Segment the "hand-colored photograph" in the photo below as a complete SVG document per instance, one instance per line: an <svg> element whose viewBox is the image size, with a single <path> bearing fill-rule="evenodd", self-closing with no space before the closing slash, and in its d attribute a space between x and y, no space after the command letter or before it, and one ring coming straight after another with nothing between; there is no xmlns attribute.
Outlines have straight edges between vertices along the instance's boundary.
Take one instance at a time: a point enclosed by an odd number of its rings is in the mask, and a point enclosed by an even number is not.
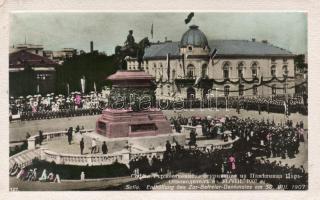
<svg viewBox="0 0 320 200"><path fill-rule="evenodd" d="M308 184L308 22L307 13L301 12L152 12L11 12L9 23L9 120L9 191L171 191L263 190L308 190Z"/></svg>

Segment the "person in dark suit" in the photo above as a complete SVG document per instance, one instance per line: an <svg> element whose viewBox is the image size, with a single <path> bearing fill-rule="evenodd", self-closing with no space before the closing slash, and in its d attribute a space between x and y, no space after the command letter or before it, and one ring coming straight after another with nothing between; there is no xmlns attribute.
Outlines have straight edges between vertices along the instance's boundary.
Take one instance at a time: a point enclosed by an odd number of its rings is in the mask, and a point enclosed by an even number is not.
<svg viewBox="0 0 320 200"><path fill-rule="evenodd" d="M104 141L101 148L102 148L102 150L103 154L107 154L108 150L107 146L105 141Z"/></svg>
<svg viewBox="0 0 320 200"><path fill-rule="evenodd" d="M82 138L80 142L80 149L81 155L83 155L84 145L84 139Z"/></svg>
<svg viewBox="0 0 320 200"><path fill-rule="evenodd" d="M43 133L40 129L39 134L39 144L42 145L43 137Z"/></svg>

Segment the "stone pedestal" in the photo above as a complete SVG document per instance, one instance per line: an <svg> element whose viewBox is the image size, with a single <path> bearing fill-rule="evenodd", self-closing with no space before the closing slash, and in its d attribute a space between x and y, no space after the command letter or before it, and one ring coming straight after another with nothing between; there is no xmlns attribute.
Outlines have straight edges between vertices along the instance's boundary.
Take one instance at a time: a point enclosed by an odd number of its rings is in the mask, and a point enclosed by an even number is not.
<svg viewBox="0 0 320 200"><path fill-rule="evenodd" d="M155 96L154 91L155 87L154 78L143 71L118 71L107 79L113 82L113 86L110 95L108 108L104 110L101 116L96 123L96 132L99 134L109 138L136 137L154 136L173 133L170 124L160 109L152 108L152 105L155 101Z"/></svg>

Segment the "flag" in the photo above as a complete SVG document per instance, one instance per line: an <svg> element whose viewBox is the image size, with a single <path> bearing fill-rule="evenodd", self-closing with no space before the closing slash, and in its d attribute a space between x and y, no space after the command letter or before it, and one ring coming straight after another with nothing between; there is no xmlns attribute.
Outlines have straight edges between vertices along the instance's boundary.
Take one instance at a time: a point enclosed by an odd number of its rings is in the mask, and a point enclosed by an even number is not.
<svg viewBox="0 0 320 200"><path fill-rule="evenodd" d="M282 101L284 102L284 113L287 117L288 115L288 107L286 101Z"/></svg>
<svg viewBox="0 0 320 200"><path fill-rule="evenodd" d="M153 40L153 24L152 22L151 31L151 37Z"/></svg>
<svg viewBox="0 0 320 200"><path fill-rule="evenodd" d="M69 96L70 90L69 83L67 83L66 87L67 85L67 93Z"/></svg>
<svg viewBox="0 0 320 200"><path fill-rule="evenodd" d="M263 83L263 75L262 74L260 75L259 84L257 85L262 85Z"/></svg>
<svg viewBox="0 0 320 200"><path fill-rule="evenodd" d="M185 24L188 24L190 22L194 15L194 12L191 12L187 17L185 20Z"/></svg>
<svg viewBox="0 0 320 200"><path fill-rule="evenodd" d="M168 52L167 57L167 76L169 82L170 79L170 55Z"/></svg>
<svg viewBox="0 0 320 200"><path fill-rule="evenodd" d="M184 77L185 75L185 61L184 63L185 56L186 55L182 54L182 62Z"/></svg>
<svg viewBox="0 0 320 200"><path fill-rule="evenodd" d="M94 81L94 90L96 93L96 83Z"/></svg>
<svg viewBox="0 0 320 200"><path fill-rule="evenodd" d="M195 82L193 86L197 86L201 80L203 78L201 76L199 77L195 80Z"/></svg>
<svg viewBox="0 0 320 200"><path fill-rule="evenodd" d="M82 93L85 93L85 77L83 76L84 77L80 79L81 87L81 89Z"/></svg>
<svg viewBox="0 0 320 200"><path fill-rule="evenodd" d="M217 55L218 49L215 48L212 52L210 56L211 62L213 66L213 58Z"/></svg>

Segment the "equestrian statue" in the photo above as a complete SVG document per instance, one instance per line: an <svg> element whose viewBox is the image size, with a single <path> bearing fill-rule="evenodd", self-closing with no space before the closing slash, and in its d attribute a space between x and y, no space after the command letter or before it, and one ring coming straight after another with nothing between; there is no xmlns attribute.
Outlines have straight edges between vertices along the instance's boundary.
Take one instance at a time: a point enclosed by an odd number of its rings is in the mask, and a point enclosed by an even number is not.
<svg viewBox="0 0 320 200"><path fill-rule="evenodd" d="M136 58L138 62L138 68L140 71L141 67L141 64L143 60L144 52L145 48L150 46L150 43L147 36L138 43L135 43L135 40L133 36L133 32L134 31L130 30L126 40L124 44L124 46L116 46L115 49L115 55L120 64L119 68L121 69L119 70L124 70L126 69L126 65L125 58L128 56L132 58Z"/></svg>

